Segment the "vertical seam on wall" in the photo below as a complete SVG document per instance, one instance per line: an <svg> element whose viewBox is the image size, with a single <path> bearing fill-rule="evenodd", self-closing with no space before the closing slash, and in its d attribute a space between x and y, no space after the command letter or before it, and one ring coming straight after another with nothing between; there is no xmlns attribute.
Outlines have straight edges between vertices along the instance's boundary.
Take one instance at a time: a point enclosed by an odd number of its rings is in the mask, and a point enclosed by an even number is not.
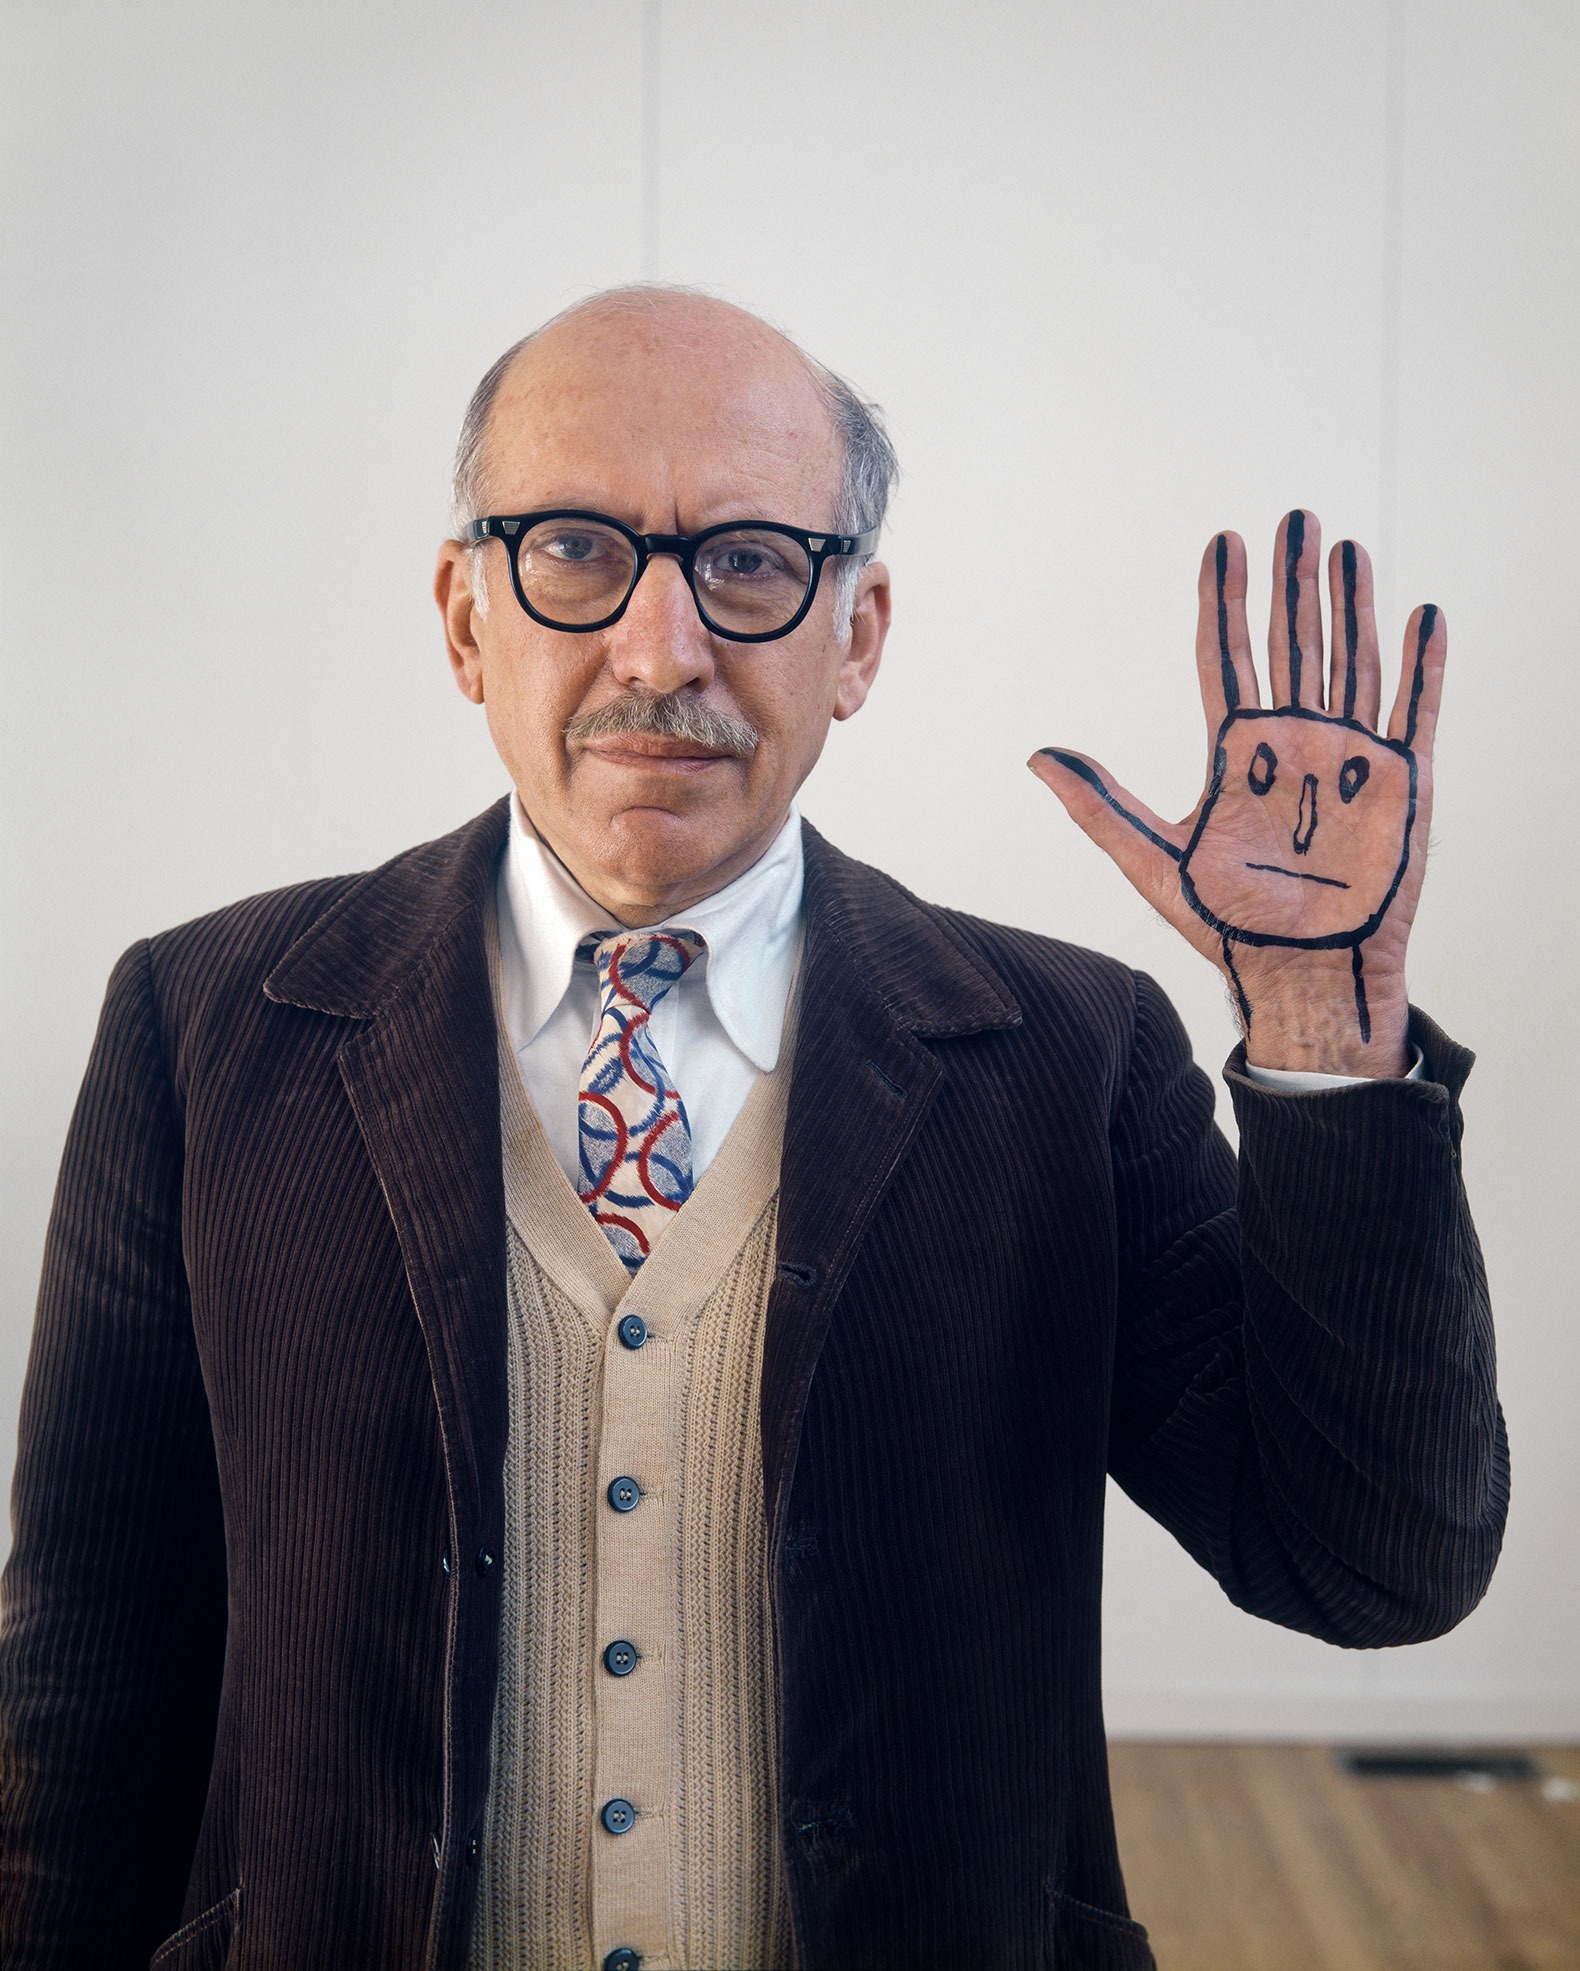
<svg viewBox="0 0 1580 1971"><path fill-rule="evenodd" d="M1377 617L1380 624L1392 624L1398 588L1397 555L1398 469L1401 418L1400 383L1403 249L1404 102L1405 80L1406 0L1389 0L1386 16L1381 350L1379 392L1378 558L1376 563Z"/></svg>
<svg viewBox="0 0 1580 1971"><path fill-rule="evenodd" d="M662 0L643 0L641 43L642 65L641 88L641 273L643 280L656 280L659 267L660 158L660 60L662 17Z"/></svg>

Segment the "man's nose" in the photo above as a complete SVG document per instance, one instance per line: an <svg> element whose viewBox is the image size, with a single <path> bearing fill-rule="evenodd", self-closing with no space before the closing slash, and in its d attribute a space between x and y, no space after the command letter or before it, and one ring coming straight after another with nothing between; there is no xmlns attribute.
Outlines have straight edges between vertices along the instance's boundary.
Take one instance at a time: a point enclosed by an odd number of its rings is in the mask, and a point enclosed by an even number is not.
<svg viewBox="0 0 1580 1971"><path fill-rule="evenodd" d="M649 560L620 620L606 632L609 666L621 684L637 684L659 695L690 687L705 688L715 674L713 641L699 617L694 598L676 557L655 553Z"/></svg>

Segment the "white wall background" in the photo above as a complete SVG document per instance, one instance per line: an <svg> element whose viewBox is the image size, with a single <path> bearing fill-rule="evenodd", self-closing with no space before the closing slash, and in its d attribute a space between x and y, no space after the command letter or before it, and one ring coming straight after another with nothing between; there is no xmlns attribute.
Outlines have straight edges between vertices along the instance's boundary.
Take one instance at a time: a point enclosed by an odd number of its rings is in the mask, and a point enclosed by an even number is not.
<svg viewBox="0 0 1580 1971"><path fill-rule="evenodd" d="M4 383L4 1204L0 1459L7 1468L53 1170L109 965L129 940L258 888L371 862L458 822L503 789L480 719L451 688L427 591L454 428L474 379L507 341L591 287L645 275L703 283L772 315L887 405L907 472L889 543L898 613L881 688L863 718L836 732L803 804L834 839L934 898L1106 947L1159 975L1214 1065L1232 1037L1214 976L1140 905L1020 764L1038 743L1081 744L1166 812L1189 807L1203 768L1191 657L1196 559L1214 529L1237 525L1264 570L1277 517L1297 502L1374 547L1391 644L1414 601L1439 601L1452 627L1432 870L1415 940L1414 994L1482 1056L1468 1092L1468 1170L1499 1310L1516 1488L1505 1558L1487 1601L1452 1637L1406 1652L1343 1654L1246 1618L1120 1498L1109 1535L1108 1686L1116 1731L1552 1737L1580 1733L1576 1287L1575 802L1580 275L1580 13L1571 0L1197 1L726 4L721 0L353 4L353 0L11 0L0 17ZM982 582L974 546L986 521L1019 537L1017 584Z"/></svg>

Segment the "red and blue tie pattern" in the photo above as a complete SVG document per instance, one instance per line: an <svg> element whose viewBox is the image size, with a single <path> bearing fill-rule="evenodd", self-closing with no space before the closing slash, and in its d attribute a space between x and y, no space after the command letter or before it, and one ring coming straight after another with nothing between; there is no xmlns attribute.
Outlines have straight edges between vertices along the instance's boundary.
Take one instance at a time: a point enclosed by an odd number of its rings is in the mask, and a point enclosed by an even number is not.
<svg viewBox="0 0 1580 1971"><path fill-rule="evenodd" d="M669 1218L689 1197L693 1187L691 1137L686 1111L647 1030L651 1011L705 947L702 938L689 930L621 932L583 939L577 954L590 954L598 968L601 1010L578 1088L580 1195L630 1274L637 1272Z"/></svg>

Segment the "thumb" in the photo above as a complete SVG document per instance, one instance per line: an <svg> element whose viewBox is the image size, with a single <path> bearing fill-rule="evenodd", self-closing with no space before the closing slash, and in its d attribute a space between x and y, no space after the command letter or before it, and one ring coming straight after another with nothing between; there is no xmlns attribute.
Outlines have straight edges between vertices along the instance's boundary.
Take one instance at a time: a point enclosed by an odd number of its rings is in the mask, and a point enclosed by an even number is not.
<svg viewBox="0 0 1580 1971"><path fill-rule="evenodd" d="M1188 832L1161 819L1086 756L1051 746L1037 751L1027 763L1033 773L1057 795L1076 824L1111 858L1143 896L1156 906L1166 889L1175 888L1173 869L1182 858Z"/></svg>

